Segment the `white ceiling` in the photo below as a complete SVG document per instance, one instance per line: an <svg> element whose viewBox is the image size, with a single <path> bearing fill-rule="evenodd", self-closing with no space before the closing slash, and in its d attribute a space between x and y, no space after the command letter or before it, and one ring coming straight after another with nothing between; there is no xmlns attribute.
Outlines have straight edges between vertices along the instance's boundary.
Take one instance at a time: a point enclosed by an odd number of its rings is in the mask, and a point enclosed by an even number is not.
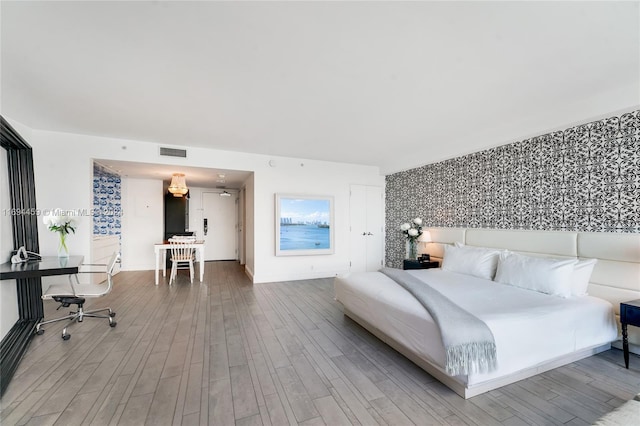
<svg viewBox="0 0 640 426"><path fill-rule="evenodd" d="M1 2L1 114L37 129L126 138L175 145L202 146L226 150L373 165L388 173L499 145L640 106L640 23L638 1L570 2L55 2Z"/></svg>
<svg viewBox="0 0 640 426"><path fill-rule="evenodd" d="M162 180L168 188L173 173L184 173L187 187L229 189L240 189L252 173L251 172L234 170L214 169L198 167L181 166L122 161L118 161L107 159L95 159L96 162L110 169L114 172L121 176L132 178L138 178Z"/></svg>

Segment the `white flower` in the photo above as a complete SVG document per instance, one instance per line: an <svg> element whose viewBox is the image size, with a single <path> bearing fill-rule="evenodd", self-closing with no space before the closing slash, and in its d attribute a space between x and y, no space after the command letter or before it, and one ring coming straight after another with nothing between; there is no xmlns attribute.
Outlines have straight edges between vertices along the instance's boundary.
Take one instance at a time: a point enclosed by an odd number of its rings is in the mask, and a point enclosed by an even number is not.
<svg viewBox="0 0 640 426"><path fill-rule="evenodd" d="M407 230L409 236L414 237L418 236L419 234L418 230L415 228L410 228L412 229L408 229L408 232Z"/></svg>
<svg viewBox="0 0 640 426"><path fill-rule="evenodd" d="M48 227L50 227L53 221L53 216L50 214L46 214L48 215L43 216L43 220L44 224Z"/></svg>
<svg viewBox="0 0 640 426"><path fill-rule="evenodd" d="M43 221L49 230L53 232L58 232L62 234L67 234L71 232L75 233L76 223L75 219L66 215L55 215L53 212L43 216Z"/></svg>
<svg viewBox="0 0 640 426"><path fill-rule="evenodd" d="M414 220L413 218L413 223L419 226L421 226L423 222L421 218L415 218Z"/></svg>
<svg viewBox="0 0 640 426"><path fill-rule="evenodd" d="M48 227L55 226L60 226L65 224L65 223L69 221L69 218L64 216L59 216L52 214L50 214L43 217L44 224L45 223Z"/></svg>
<svg viewBox="0 0 640 426"><path fill-rule="evenodd" d="M408 223L402 223L400 227L401 231L408 231L411 227L412 226Z"/></svg>

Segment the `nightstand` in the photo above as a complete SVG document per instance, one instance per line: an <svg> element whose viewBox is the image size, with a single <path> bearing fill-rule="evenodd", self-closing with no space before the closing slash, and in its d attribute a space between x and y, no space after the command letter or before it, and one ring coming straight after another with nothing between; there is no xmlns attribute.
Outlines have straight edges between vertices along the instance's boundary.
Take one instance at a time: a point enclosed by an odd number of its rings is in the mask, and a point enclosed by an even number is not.
<svg viewBox="0 0 640 426"><path fill-rule="evenodd" d="M620 319L622 328L623 342L623 346L625 366L628 370L629 364L629 354L628 339L627 326L630 325L640 327L640 298L632 301L624 302L620 304Z"/></svg>
<svg viewBox="0 0 640 426"><path fill-rule="evenodd" d="M422 269L439 268L439 262L435 261L420 262L419 260L414 260L405 259L403 262L403 270L418 269Z"/></svg>

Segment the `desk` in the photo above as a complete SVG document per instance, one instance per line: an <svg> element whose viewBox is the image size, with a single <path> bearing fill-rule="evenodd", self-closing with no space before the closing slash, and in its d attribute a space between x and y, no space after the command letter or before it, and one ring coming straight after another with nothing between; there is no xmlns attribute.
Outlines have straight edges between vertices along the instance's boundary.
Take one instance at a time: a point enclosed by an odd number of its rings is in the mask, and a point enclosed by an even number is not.
<svg viewBox="0 0 640 426"><path fill-rule="evenodd" d="M159 274L160 262L162 262L163 277L166 277L166 253L170 248L170 243L158 243L154 244L155 260L155 284L159 285ZM204 274L204 269L203 265L204 257L204 241L196 241L185 245L188 247L197 249L198 254L197 259L200 277L200 282L203 282Z"/></svg>
<svg viewBox="0 0 640 426"><path fill-rule="evenodd" d="M4 263L0 265L0 280L16 280L17 300L19 318L3 339L0 346L1 384L0 393L3 394L28 347L30 341L34 334L35 325L44 317L43 303L41 298L42 292L41 277L48 276L73 274L77 273L83 260L83 256L71 256L67 258L45 257L40 261L35 260L18 264Z"/></svg>
<svg viewBox="0 0 640 426"><path fill-rule="evenodd" d="M28 278L35 278L47 276L77 274L80 266L83 260L83 256L71 256L67 258L49 257L44 256L41 261L35 260L14 264L8 262L0 265L0 280Z"/></svg>
<svg viewBox="0 0 640 426"><path fill-rule="evenodd" d="M41 297L42 293L41 278L47 276L77 274L83 261L83 256L71 256L67 258L51 257L45 257L40 260L34 260L17 264L13 264L9 262L0 265L0 280L6 280L15 279L17 288L19 316L18 322L37 322L44 317L43 303Z"/></svg>

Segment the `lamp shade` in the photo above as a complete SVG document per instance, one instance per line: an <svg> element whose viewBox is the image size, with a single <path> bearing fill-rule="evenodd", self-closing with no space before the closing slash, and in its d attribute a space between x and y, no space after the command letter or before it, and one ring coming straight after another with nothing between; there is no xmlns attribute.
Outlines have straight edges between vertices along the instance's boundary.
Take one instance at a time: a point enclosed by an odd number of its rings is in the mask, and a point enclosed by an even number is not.
<svg viewBox="0 0 640 426"><path fill-rule="evenodd" d="M432 242L431 236L429 231L423 231L422 235L417 240L423 243L427 243Z"/></svg>
<svg viewBox="0 0 640 426"><path fill-rule="evenodd" d="M185 179L185 175L181 173L174 173L169 187L168 186L168 191L176 197L181 197L187 194L188 190Z"/></svg>

